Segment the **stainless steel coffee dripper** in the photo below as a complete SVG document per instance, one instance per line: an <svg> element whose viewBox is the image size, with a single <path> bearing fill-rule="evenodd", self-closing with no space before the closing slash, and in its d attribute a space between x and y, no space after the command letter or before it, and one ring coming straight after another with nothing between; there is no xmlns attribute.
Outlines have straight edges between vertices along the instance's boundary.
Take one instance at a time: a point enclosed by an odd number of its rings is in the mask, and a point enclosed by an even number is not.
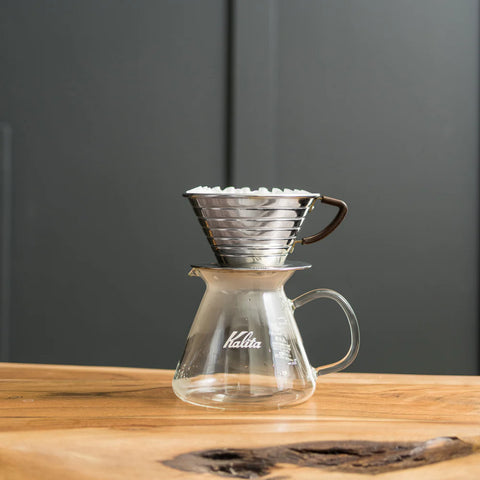
<svg viewBox="0 0 480 480"><path fill-rule="evenodd" d="M301 195L254 195L199 193L187 193L183 195L188 198L206 235L219 264L232 267L257 266L282 266L296 244L308 244L316 242L326 237L341 223L347 212L347 205L341 200L317 194ZM338 214L320 233L297 240L297 235L307 215L318 201L338 208Z"/></svg>

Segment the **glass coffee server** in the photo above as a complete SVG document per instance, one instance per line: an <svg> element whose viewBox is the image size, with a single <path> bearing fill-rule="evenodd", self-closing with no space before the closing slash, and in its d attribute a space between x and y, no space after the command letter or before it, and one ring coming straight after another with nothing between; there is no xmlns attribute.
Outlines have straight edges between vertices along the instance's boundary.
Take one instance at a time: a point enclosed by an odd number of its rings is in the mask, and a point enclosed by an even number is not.
<svg viewBox="0 0 480 480"><path fill-rule="evenodd" d="M193 265L189 275L199 277L206 283L206 289L189 333L183 355L177 367L172 384L175 394L181 399L195 405L234 410L272 409L297 404L306 400L314 393L318 376L344 369L354 361L359 349L359 327L354 311L344 297L331 289L314 289L292 300L288 299L284 291L285 282L298 270L303 270L312 266L303 262L286 262L295 245L313 243L327 236L341 223L347 212L347 205L340 200L300 190L261 189L254 191L246 189L198 187L184 194L189 200L216 256L217 264ZM343 358L331 364L314 368L310 366L294 316L295 309L319 297L336 301L345 313L350 329L350 348ZM338 208L336 217L318 234L297 241L297 235L306 215L317 201Z"/></svg>

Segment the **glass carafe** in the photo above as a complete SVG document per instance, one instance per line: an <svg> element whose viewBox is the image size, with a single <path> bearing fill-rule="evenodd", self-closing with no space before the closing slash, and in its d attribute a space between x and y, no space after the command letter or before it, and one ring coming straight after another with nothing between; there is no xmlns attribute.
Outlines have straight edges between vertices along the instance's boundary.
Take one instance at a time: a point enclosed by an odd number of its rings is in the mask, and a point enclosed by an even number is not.
<svg viewBox="0 0 480 480"><path fill-rule="evenodd" d="M314 393L317 376L345 369L356 357L359 346L359 328L354 312L346 300L336 291L325 289L312 290L292 300L288 299L284 291L284 285L296 270L308 268L308 264L265 269L227 268L213 265L193 267L189 275L202 277L206 284L206 289L189 334L183 356L177 367L173 382L173 390L178 397L191 404L224 409L269 409L292 405L305 401ZM316 298L328 298L337 302L345 313L350 327L351 345L345 357L335 363L315 368L310 365L294 317L294 310Z"/></svg>

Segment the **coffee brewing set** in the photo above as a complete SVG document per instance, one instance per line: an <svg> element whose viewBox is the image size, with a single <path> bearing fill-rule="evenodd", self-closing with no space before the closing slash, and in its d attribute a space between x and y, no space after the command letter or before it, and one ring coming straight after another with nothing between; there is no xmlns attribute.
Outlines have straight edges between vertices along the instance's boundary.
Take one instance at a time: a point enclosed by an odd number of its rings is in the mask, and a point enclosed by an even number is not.
<svg viewBox="0 0 480 480"><path fill-rule="evenodd" d="M189 200L213 250L218 263L214 264L193 265L189 275L200 277L206 284L206 289L188 336L183 356L178 364L172 384L175 394L184 401L200 406L239 410L273 409L300 403L306 400L314 393L317 376L339 371L351 364L357 355L359 347L359 328L355 314L348 302L337 292L327 289L316 289L303 294L293 300L288 299L284 291L284 284L296 271L311 268L309 263L286 261L296 244L312 244L329 235L343 220L347 212L347 205L341 200L300 190L261 189L254 191L247 189L198 187L183 194ZM337 362L315 368L310 365L294 317L294 310L318 298L332 299L339 304L346 316L350 329L350 347L346 355ZM320 233L297 240L297 234L307 214L317 202L339 208L335 218Z"/></svg>

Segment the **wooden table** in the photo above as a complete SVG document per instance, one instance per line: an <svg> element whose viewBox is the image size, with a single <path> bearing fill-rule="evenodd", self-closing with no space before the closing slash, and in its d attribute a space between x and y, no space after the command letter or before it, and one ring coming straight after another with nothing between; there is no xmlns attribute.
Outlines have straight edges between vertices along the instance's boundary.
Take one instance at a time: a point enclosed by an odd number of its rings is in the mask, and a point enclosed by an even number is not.
<svg viewBox="0 0 480 480"><path fill-rule="evenodd" d="M293 408L274 411L229 413L190 406L175 398L170 386L172 372L163 370L7 364L0 364L0 480L168 479L183 478L219 479L223 478L308 479L366 479L380 470L376 478L385 479L480 479L480 377L462 377L339 373L320 378L317 391L311 400ZM434 463L422 465L431 452L438 452ZM462 440L441 439L437 437L457 437ZM447 460L437 461L443 454Z"/></svg>

